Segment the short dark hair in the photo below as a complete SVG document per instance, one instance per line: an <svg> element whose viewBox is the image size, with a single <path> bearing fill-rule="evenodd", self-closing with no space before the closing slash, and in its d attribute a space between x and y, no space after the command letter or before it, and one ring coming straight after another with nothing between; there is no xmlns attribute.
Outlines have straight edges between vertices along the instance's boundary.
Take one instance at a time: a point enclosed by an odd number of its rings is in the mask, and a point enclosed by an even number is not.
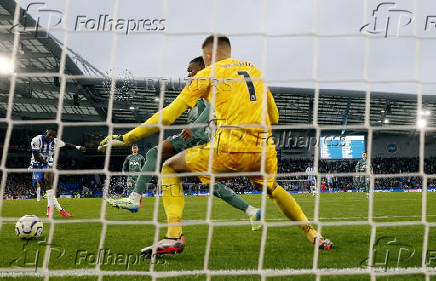
<svg viewBox="0 0 436 281"><path fill-rule="evenodd" d="M138 147L138 145L136 144L134 144L130 147Z"/></svg>
<svg viewBox="0 0 436 281"><path fill-rule="evenodd" d="M214 43L214 39L215 37L217 41L217 45L221 46L224 45L228 45L228 47L231 47L230 41L228 37L223 35L209 35L204 41L202 45L202 49L203 49L210 44L212 44Z"/></svg>
<svg viewBox="0 0 436 281"><path fill-rule="evenodd" d="M57 132L57 128L53 127L50 127L45 130L50 131L52 131Z"/></svg>
<svg viewBox="0 0 436 281"><path fill-rule="evenodd" d="M204 60L202 56L198 56L200 57L197 57L191 60L190 63L196 63L203 67L204 67Z"/></svg>

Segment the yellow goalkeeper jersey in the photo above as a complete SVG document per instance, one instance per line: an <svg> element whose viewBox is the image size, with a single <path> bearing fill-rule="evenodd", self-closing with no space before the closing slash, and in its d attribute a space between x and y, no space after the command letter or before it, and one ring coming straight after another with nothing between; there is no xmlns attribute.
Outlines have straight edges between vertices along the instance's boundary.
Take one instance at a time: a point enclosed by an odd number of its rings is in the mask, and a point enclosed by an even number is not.
<svg viewBox="0 0 436 281"><path fill-rule="evenodd" d="M262 127L262 114L266 114L263 125L267 126L271 125L271 118L268 112L276 112L277 118L272 122L277 122L278 118L278 112L273 98L265 83L261 81L262 75L261 71L254 65L250 62L237 60L230 58L219 61L214 64L213 75L211 65L196 74L193 81L184 88L180 95L189 107L193 107L197 103L198 99L203 98L212 104L213 102L213 95L215 92L215 100L214 105L216 122L218 126L213 144L217 152L261 152L263 143L267 142L269 149L273 147L274 143L271 137L271 131ZM267 100L263 109L263 101L266 96Z"/></svg>

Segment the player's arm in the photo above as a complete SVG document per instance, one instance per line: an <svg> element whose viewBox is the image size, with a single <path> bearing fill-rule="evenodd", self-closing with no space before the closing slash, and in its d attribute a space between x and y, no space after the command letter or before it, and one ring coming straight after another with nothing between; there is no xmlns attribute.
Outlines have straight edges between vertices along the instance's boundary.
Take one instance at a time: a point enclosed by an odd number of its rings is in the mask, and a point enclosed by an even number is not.
<svg viewBox="0 0 436 281"><path fill-rule="evenodd" d="M188 106L183 98L179 95L171 104L166 107L162 109L162 111L156 113L145 122L144 121L144 126L140 126L123 135L123 141L125 145L129 145L137 141L155 133L159 131L159 127L155 126L146 126L151 125L158 124L159 118L160 113L162 117L162 125L166 126L172 124L181 115L185 112Z"/></svg>
<svg viewBox="0 0 436 281"><path fill-rule="evenodd" d="M57 138L55 138L54 141L56 146L61 148L64 147L73 150L78 150L82 152L85 152L86 150L86 148L82 146L78 146L68 143L65 142Z"/></svg>
<svg viewBox="0 0 436 281"><path fill-rule="evenodd" d="M32 152L34 159L40 163L45 165L49 165L48 161L46 161L40 153L41 152L36 151L32 151Z"/></svg>
<svg viewBox="0 0 436 281"><path fill-rule="evenodd" d="M182 91L172 103L160 111L156 113L140 126L123 135L115 135L106 137L100 144L99 149L100 151L104 151L110 142L114 146L126 146L155 133L159 131L159 127L150 125L158 124L160 114L161 115L162 121L162 125L171 125L188 107L192 107L197 103L198 99L204 96L208 92L210 84L210 80L198 79L200 77L208 77L209 67L197 73L192 83L186 85Z"/></svg>
<svg viewBox="0 0 436 281"><path fill-rule="evenodd" d="M271 92L268 87L267 90L267 109L269 117L271 124L278 124L279 118L279 114L278 109L276 105L273 97Z"/></svg>
<svg viewBox="0 0 436 281"><path fill-rule="evenodd" d="M141 160L141 167L143 167L144 166L146 161L144 157L142 155Z"/></svg>
<svg viewBox="0 0 436 281"><path fill-rule="evenodd" d="M65 147L72 150L78 150L82 152L86 152L86 148L82 146L77 146L73 144L67 143L65 143L65 144L64 148Z"/></svg>
<svg viewBox="0 0 436 281"><path fill-rule="evenodd" d="M171 104L164 108L160 111L156 113L145 122L141 125L123 135L114 135L106 137L102 142L101 140L98 150L104 151L110 142L114 146L127 146L137 141L155 133L159 131L159 127L155 126L148 126L151 125L158 124L159 116L161 113L162 117L162 125L170 125L186 110L188 106L181 96L179 95Z"/></svg>
<svg viewBox="0 0 436 281"><path fill-rule="evenodd" d="M207 124L209 123L209 119L210 105L208 102L204 102L204 106L205 106L203 110L196 120L195 120L191 123L203 124ZM184 130L183 128L181 135L185 140L188 139L194 135L201 134L204 130L204 128L195 128L189 129L191 128L185 128Z"/></svg>
<svg viewBox="0 0 436 281"><path fill-rule="evenodd" d="M128 171L129 162L129 158L131 157L127 156L124 161L123 163L122 172Z"/></svg>
<svg viewBox="0 0 436 281"><path fill-rule="evenodd" d="M209 123L209 122L210 104L208 102L204 102L204 106L205 106L203 110L199 116L193 123ZM195 131L197 129L202 129L200 128L194 128L193 130Z"/></svg>

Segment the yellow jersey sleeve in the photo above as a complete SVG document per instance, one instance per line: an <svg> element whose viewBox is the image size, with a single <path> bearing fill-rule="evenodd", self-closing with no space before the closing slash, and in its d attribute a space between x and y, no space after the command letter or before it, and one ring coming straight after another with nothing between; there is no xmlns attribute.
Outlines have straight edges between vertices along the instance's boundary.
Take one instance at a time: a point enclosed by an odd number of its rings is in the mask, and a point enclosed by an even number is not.
<svg viewBox="0 0 436 281"><path fill-rule="evenodd" d="M155 126L143 126L146 125L158 124L159 120L159 114L162 114L162 125L169 125L173 123L187 109L187 105L183 98L179 95L171 104L164 108L163 108L161 112L157 112L140 126L130 131L123 136L123 140L125 144L131 144L141 139L146 137L159 131L159 127Z"/></svg>
<svg viewBox="0 0 436 281"><path fill-rule="evenodd" d="M279 118L279 114L278 109L276 105L273 97L271 92L268 87L267 92L267 106L268 114L271 124L278 124Z"/></svg>
<svg viewBox="0 0 436 281"><path fill-rule="evenodd" d="M193 78L191 82L187 84L179 95L190 108L192 108L196 105L197 101L201 98L206 98L208 96L211 83L210 71L210 67L206 67L206 68L198 72Z"/></svg>

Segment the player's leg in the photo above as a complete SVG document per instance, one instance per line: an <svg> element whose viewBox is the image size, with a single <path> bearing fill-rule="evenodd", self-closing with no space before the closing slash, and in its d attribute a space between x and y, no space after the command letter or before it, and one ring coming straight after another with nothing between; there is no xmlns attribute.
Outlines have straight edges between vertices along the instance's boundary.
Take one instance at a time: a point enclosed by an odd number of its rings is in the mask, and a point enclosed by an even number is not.
<svg viewBox="0 0 436 281"><path fill-rule="evenodd" d="M115 207L120 208L126 209L132 212L136 212L139 210L139 206L142 195L146 189L148 183L152 180L152 175L141 174L138 177L135 184L134 189L130 194L128 199L125 198L116 200L108 199L109 204ZM154 172L156 169L158 154L158 148L155 146L149 150L146 154L146 161L141 170L143 172ZM162 144L162 159L166 159L170 157L175 154L175 150L173 145L170 140L165 140Z"/></svg>
<svg viewBox="0 0 436 281"><path fill-rule="evenodd" d="M141 254L147 256L151 256L154 249L158 255L172 253L180 253L183 251L185 244L185 240L182 231L181 223L184 206L184 193L180 178L175 174L178 172L190 171L185 162L185 151L183 151L165 161L162 167L162 196L164 209L167 217L168 224L168 229L165 237L157 243L157 245L147 247L141 250ZM170 175L176 175L174 176L168 176Z"/></svg>
<svg viewBox="0 0 436 281"><path fill-rule="evenodd" d="M37 187L37 190L42 188L43 190L48 191L47 186L47 184L44 178L44 173L42 172L33 172L32 175L32 183L34 187ZM53 202L50 200L48 200L48 195L47 197L47 210L46 215L48 216L52 213L53 209Z"/></svg>
<svg viewBox="0 0 436 281"><path fill-rule="evenodd" d="M252 225L252 231L258 230L263 226L256 222L260 221L260 215L261 217L260 209L254 207L249 204L239 196L234 193L232 189L221 183L216 183L213 188L213 195L221 199L230 205L235 208L243 211L249 218Z"/></svg>
<svg viewBox="0 0 436 281"><path fill-rule="evenodd" d="M252 225L252 230L259 230L262 226L256 222L260 220L260 210L254 207L249 204L241 197L234 193L232 189L221 183L216 183L213 188L213 195L221 199L234 208L243 211L249 218ZM208 136L200 137L193 136L187 140L183 140L179 135L177 138L173 138L172 141L175 142L175 146L177 151L182 151L195 146L199 145L203 145L207 143L205 140L209 138ZM180 144L177 143L180 142Z"/></svg>
<svg viewBox="0 0 436 281"><path fill-rule="evenodd" d="M146 188L148 183L152 180L152 175L140 175L136 181L134 190L131 195L131 199L133 199L139 203L139 200ZM142 169L143 172L154 172L156 169L158 154L158 148L155 146L147 152L146 157L146 161ZM176 153L173 144L168 140L164 140L162 144L161 157L162 161L171 157Z"/></svg>
<svg viewBox="0 0 436 281"><path fill-rule="evenodd" d="M370 180L368 176L364 176L363 182L364 188L364 190L366 194L366 198L369 198L369 192L370 184Z"/></svg>
<svg viewBox="0 0 436 281"><path fill-rule="evenodd" d="M126 182L126 188L125 193L128 198L133 191L135 186L136 177L134 176L128 176Z"/></svg>
<svg viewBox="0 0 436 281"><path fill-rule="evenodd" d="M361 192L362 190L361 191L362 187L361 180L360 176L357 176L356 179L356 188L357 192Z"/></svg>
<svg viewBox="0 0 436 281"><path fill-rule="evenodd" d="M286 217L293 221L303 222L299 226L311 243L320 243L319 245L320 249L330 249L333 244L328 239L322 238L320 234L310 225L306 216L300 206L292 196L282 187L277 183L274 177L267 177L266 179L263 177L250 177L251 182L260 190L263 190L264 180L266 180L267 190L268 194L273 200ZM265 172L270 175L275 175L277 172L277 161L275 149L267 152L266 159ZM261 160L260 155L258 160Z"/></svg>
<svg viewBox="0 0 436 281"><path fill-rule="evenodd" d="M41 198L41 187L40 183L37 183L36 185L36 189L37 201L39 202Z"/></svg>
<svg viewBox="0 0 436 281"><path fill-rule="evenodd" d="M214 186L214 195L222 199L232 206L245 212L248 211L253 230L257 230L262 226L254 222L261 220L259 210L251 206L240 197L235 194L231 189L220 183L216 183ZM165 171L168 174L179 172L187 172L191 171L186 162L186 151L182 151L169 159L165 162L162 168L162 174L164 174L164 166L167 166ZM201 158L194 160L197 162L206 163L206 167L203 167L203 170L207 170L207 164L209 161L209 150L203 150L197 156ZM182 234L181 229L171 228L172 230L167 233L167 237L178 237ZM166 181L171 184L180 185L179 191L181 189L180 178L167 178ZM172 216L171 221L176 221L180 218L177 216ZM168 202L174 202L171 196L166 198ZM190 153L197 150L194 146L190 151ZM176 209L176 215L181 210ZM164 186L165 181L163 177L162 183ZM164 196L164 209L166 200Z"/></svg>
<svg viewBox="0 0 436 281"><path fill-rule="evenodd" d="M310 183L310 189L313 197L314 196L317 194L317 189L316 182L315 180L311 180Z"/></svg>
<svg viewBox="0 0 436 281"><path fill-rule="evenodd" d="M162 191L163 203L169 224L176 223L176 224L181 222L184 205L184 195L180 177L179 177L174 174L182 172L189 171L189 169L186 165L185 158L185 151L183 151L165 161L162 167ZM178 226L169 226L166 237L171 238L179 238L182 233L182 228L179 224ZM168 177L171 174L176 176Z"/></svg>
<svg viewBox="0 0 436 281"><path fill-rule="evenodd" d="M58 209L58 210L62 216L67 217L71 217L71 215L62 208L58 201L57 201L53 183L54 183L54 174L51 172L44 172L44 181L46 184L46 189L47 199L50 203L51 201L52 208L54 208ZM49 212L52 212L51 208Z"/></svg>
<svg viewBox="0 0 436 281"><path fill-rule="evenodd" d="M294 221L308 222L308 220L300 206L292 196L290 193L289 193L274 180L269 179L267 185L267 190L268 194L285 216ZM309 241L313 242L315 238L319 236L315 229L308 223L304 223L298 226L302 229ZM263 190L263 179L259 177L251 177L250 179L253 184L259 190Z"/></svg>
<svg viewBox="0 0 436 281"><path fill-rule="evenodd" d="M43 173L41 172L33 172L32 175L32 184L34 188L36 188L37 197L37 201L39 202L41 198L41 185L43 185L44 184L40 182L43 180Z"/></svg>

